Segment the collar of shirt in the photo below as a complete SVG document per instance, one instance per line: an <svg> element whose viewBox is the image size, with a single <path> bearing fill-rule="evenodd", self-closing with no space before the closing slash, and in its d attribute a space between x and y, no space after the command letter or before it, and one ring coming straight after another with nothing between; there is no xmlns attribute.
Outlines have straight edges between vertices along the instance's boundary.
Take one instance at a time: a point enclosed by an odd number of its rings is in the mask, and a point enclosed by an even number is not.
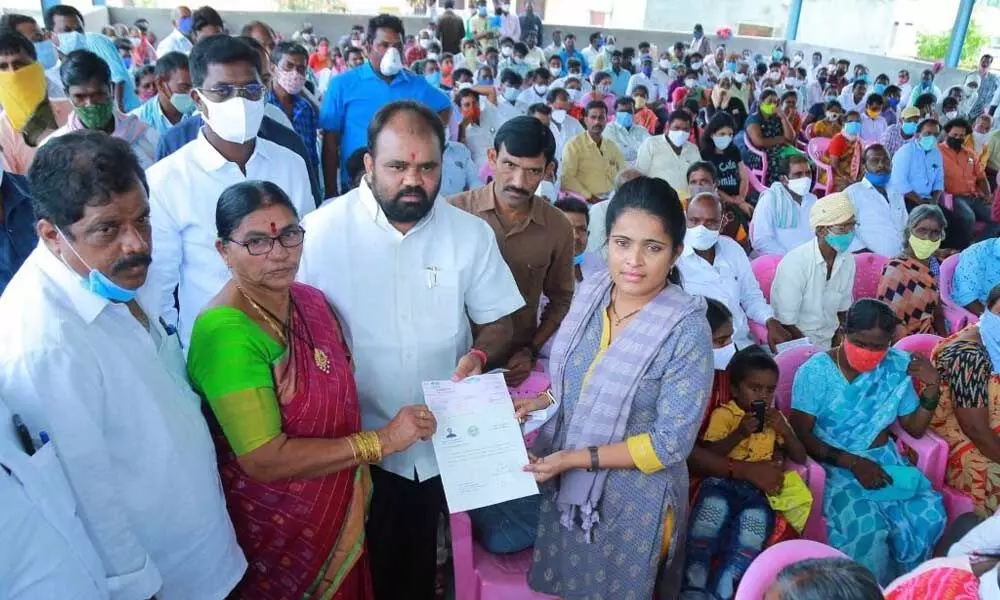
<svg viewBox="0 0 1000 600"><path fill-rule="evenodd" d="M234 164L229 161L208 141L204 133L201 129L193 142L195 146L193 150L197 158L199 165L206 171L217 171L229 164ZM265 159L270 158L266 145L255 142L254 149L247 162L248 164L253 161L259 156Z"/></svg>
<svg viewBox="0 0 1000 600"><path fill-rule="evenodd" d="M826 260L820 251L818 238L814 238L810 243L812 250L814 264L825 264ZM846 252L838 252L834 260L833 268L831 272L830 278L832 278L834 273L836 273L847 257L851 257L852 261L854 256Z"/></svg>
<svg viewBox="0 0 1000 600"><path fill-rule="evenodd" d="M471 206L473 213L479 215L486 212L496 212L496 193L495 189L497 184L496 179L487 185L473 192ZM544 208L542 204L545 200L533 195L531 200L532 204L528 219L520 229L526 228L529 222L533 222L541 226L546 226L546 221L544 213Z"/></svg>
<svg viewBox="0 0 1000 600"><path fill-rule="evenodd" d="M387 218L369 186L366 178L362 177L358 188L360 203L372 221L375 224L384 230L395 234L399 239L414 234L421 229L425 228L434 218L438 201L436 198L434 204L430 212L426 215L411 229L405 234L398 231Z"/></svg>

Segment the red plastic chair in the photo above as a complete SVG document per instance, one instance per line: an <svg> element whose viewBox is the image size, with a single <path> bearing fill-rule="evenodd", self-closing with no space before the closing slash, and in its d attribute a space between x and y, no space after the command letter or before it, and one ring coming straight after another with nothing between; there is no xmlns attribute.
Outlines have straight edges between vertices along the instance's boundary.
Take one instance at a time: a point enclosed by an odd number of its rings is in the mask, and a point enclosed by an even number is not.
<svg viewBox="0 0 1000 600"><path fill-rule="evenodd" d="M954 273L960 261L960 254L954 254L941 263L938 285L945 318L952 333L956 332L969 324L978 323L978 317L954 301L951 296Z"/></svg>
<svg viewBox="0 0 1000 600"><path fill-rule="evenodd" d="M751 169L749 165L747 165L747 169L761 182L766 182L767 180L768 160L765 152L755 147L752 143L749 136L745 134L744 138L746 146L749 152L759 157L762 166L758 169Z"/></svg>
<svg viewBox="0 0 1000 600"><path fill-rule="evenodd" d="M882 271L889 259L873 253L867 252L854 255L856 271L853 287L853 300L864 298L876 298Z"/></svg>
<svg viewBox="0 0 1000 600"><path fill-rule="evenodd" d="M806 152L815 165L817 170L816 180L813 187L813 192L818 196L822 196L829 193L833 188L833 171L831 165L822 160L832 139L824 137L813 137L808 141ZM822 171L825 173L825 183L820 181L819 172Z"/></svg>
<svg viewBox="0 0 1000 600"><path fill-rule="evenodd" d="M809 559L830 558L850 558L837 549L822 543L810 540L792 540L777 544L763 551L750 565L739 584L735 596L735 600L761 600L782 569L789 565Z"/></svg>
<svg viewBox="0 0 1000 600"><path fill-rule="evenodd" d="M771 290L777 267L783 257L776 255L762 255L751 261L751 268L765 298L770 303Z"/></svg>

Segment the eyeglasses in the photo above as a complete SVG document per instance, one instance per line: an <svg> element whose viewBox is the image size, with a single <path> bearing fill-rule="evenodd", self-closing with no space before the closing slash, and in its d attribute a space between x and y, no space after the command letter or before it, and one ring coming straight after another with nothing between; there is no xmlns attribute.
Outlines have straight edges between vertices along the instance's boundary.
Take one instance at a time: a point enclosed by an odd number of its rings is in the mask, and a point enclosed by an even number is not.
<svg viewBox="0 0 1000 600"><path fill-rule="evenodd" d="M303 245L305 230L300 227L296 227L282 232L277 237L255 237L245 241L240 241L229 238L229 241L244 247L251 256L260 256L268 254L272 251L275 240L284 248L293 248Z"/></svg>
<svg viewBox="0 0 1000 600"><path fill-rule="evenodd" d="M854 231L859 224L856 222L850 222L840 225L828 226L829 231L834 234L844 234L849 233Z"/></svg>
<svg viewBox="0 0 1000 600"><path fill-rule="evenodd" d="M238 95L252 101L258 101L263 97L266 90L266 86L259 82L255 82L244 85L219 84L212 88L199 88L199 91L211 95L213 100L220 101L228 100Z"/></svg>

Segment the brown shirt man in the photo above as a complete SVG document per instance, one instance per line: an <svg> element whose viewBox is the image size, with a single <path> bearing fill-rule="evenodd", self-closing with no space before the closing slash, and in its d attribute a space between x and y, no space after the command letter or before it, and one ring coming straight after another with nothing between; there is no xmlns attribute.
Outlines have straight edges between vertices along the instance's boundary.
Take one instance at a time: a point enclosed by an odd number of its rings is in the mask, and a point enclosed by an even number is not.
<svg viewBox="0 0 1000 600"><path fill-rule="evenodd" d="M514 336L511 346L512 352L528 347L536 353L546 340L535 341L535 335L542 324L553 323L553 333L569 310L575 286L574 265L574 241L572 225L562 212L538 196L534 196L528 219L518 224L505 223L496 210L495 181L486 186L448 198L450 203L485 220L494 230L501 253L509 267L527 305L513 314ZM549 301L539 321L538 309L542 293Z"/></svg>
<svg viewBox="0 0 1000 600"><path fill-rule="evenodd" d="M444 12L438 19L437 28L443 52L458 55L461 49L460 45L462 40L465 36L465 28L463 19L459 16L449 9Z"/></svg>

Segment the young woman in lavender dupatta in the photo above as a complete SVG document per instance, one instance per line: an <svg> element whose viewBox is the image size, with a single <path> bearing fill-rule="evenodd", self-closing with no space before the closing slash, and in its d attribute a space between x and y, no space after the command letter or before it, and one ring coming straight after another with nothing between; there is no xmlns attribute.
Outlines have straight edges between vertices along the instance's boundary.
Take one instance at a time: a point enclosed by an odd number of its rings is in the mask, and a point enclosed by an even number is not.
<svg viewBox="0 0 1000 600"><path fill-rule="evenodd" d="M650 598L664 576L679 546L688 502L687 458L694 444L711 386L713 370L711 335L705 316L705 301L682 291L674 265L681 254L686 223L677 193L664 180L640 177L621 186L609 204L606 225L609 232L608 269L584 280L556 337L551 364L553 394L561 405L558 414L543 427L526 470L545 483L529 584L533 589L569 600L587 598ZM671 598L677 590L660 592Z"/></svg>

